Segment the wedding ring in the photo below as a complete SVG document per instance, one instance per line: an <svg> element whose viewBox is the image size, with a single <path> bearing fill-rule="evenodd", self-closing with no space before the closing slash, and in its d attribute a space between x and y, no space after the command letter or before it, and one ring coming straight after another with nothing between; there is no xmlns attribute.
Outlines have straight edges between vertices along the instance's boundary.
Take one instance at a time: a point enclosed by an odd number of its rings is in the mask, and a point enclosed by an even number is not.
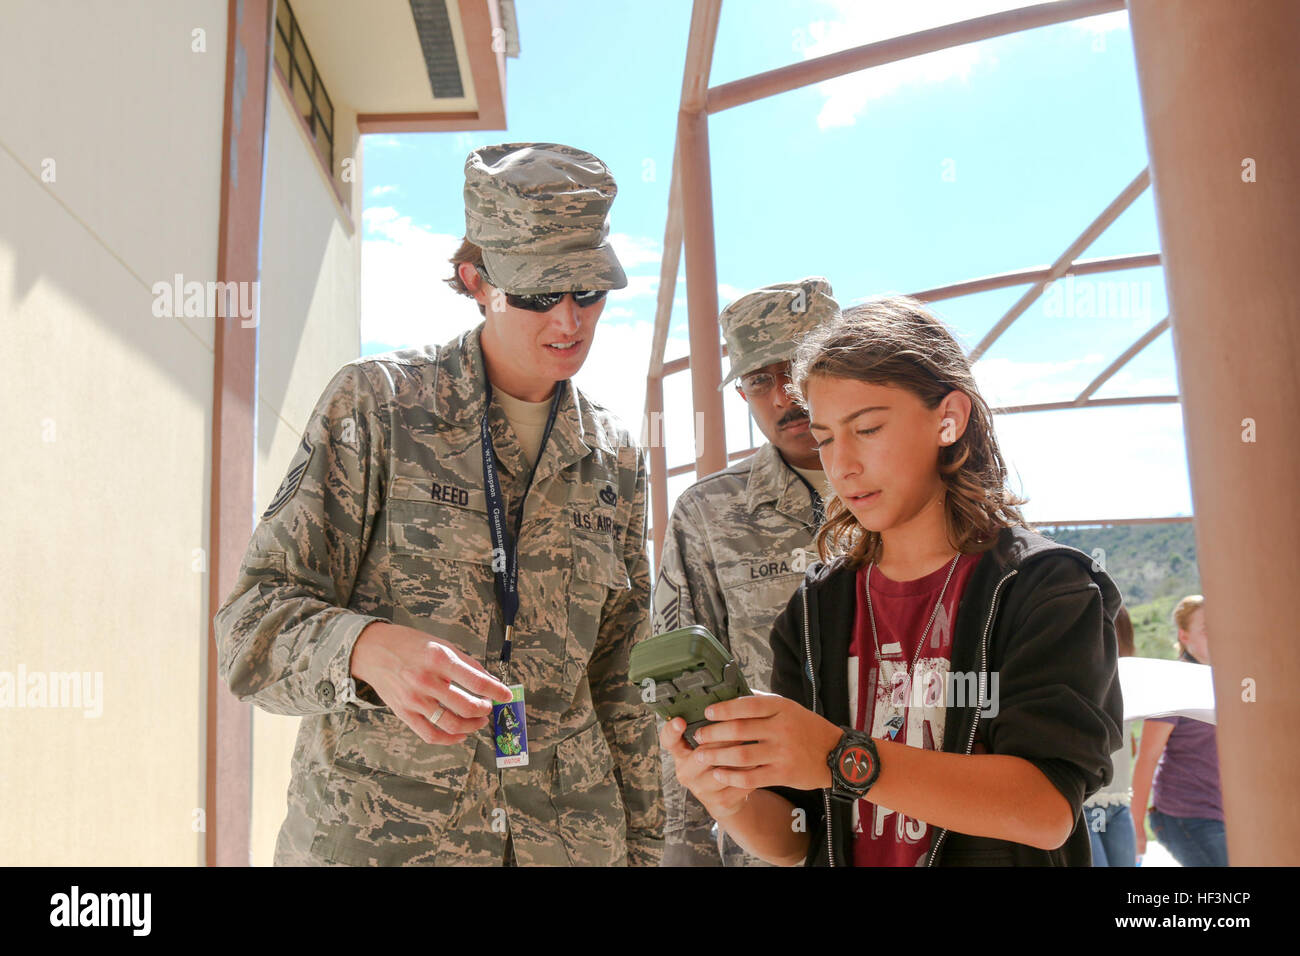
<svg viewBox="0 0 1300 956"><path fill-rule="evenodd" d="M437 711L432 714L429 718L431 724L437 727L438 721L445 712L446 708L442 706L440 706Z"/></svg>

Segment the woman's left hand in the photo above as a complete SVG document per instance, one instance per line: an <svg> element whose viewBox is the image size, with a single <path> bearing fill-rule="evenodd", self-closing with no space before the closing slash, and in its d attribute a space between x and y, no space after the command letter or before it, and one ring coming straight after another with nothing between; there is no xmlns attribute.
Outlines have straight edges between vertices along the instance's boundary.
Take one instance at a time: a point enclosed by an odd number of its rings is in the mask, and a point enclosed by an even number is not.
<svg viewBox="0 0 1300 956"><path fill-rule="evenodd" d="M728 744L715 749L696 749L691 758L715 767L715 778L726 785L745 788L784 786L806 791L831 786L831 777L826 758L842 736L842 729L792 700L770 693L756 692L752 695L710 705L705 718L719 722L698 729L694 735L700 743Z"/></svg>

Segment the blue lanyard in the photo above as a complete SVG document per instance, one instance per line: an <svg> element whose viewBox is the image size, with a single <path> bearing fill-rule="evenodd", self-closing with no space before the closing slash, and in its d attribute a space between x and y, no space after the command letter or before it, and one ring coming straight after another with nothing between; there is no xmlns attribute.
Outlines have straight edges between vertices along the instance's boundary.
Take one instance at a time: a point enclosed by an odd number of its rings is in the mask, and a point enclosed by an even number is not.
<svg viewBox="0 0 1300 956"><path fill-rule="evenodd" d="M513 535L506 526L506 509L496 466L494 449L488 421L492 398L491 381L486 381L486 402L481 422L481 440L485 489L488 511L488 523L493 545L493 567L500 567L496 555L505 555L504 570L494 572L497 597L502 609L505 626L505 634L500 657L503 678L511 653L514 621L519 607L517 555L517 548L527 497L557 415L568 380L555 383L555 392L540 445L525 486Z"/></svg>

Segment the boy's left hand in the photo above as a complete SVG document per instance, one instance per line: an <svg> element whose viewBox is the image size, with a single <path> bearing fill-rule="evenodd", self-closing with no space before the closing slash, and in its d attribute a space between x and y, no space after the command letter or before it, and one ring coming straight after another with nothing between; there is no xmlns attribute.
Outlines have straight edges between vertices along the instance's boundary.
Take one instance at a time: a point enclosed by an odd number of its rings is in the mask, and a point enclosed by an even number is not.
<svg viewBox="0 0 1300 956"><path fill-rule="evenodd" d="M705 718L719 722L698 729L694 735L700 743L730 744L714 749L696 749L691 758L715 767L715 778L726 785L747 788L782 786L805 790L829 787L832 780L826 758L842 736L843 729L791 700L771 693L756 692L752 695L710 705Z"/></svg>

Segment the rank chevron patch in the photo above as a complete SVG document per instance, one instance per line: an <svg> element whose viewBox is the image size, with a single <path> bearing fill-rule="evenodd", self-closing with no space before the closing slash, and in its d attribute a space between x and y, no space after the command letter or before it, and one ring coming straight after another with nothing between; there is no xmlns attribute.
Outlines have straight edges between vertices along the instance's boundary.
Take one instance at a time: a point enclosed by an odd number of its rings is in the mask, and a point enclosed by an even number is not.
<svg viewBox="0 0 1300 956"><path fill-rule="evenodd" d="M680 606L685 597L685 586L673 582L662 570L653 589L652 602L652 633L657 634L677 629L680 625Z"/></svg>
<svg viewBox="0 0 1300 956"><path fill-rule="evenodd" d="M280 510L296 491L315 451L304 436L285 477L262 516L262 520L268 519Z"/></svg>

